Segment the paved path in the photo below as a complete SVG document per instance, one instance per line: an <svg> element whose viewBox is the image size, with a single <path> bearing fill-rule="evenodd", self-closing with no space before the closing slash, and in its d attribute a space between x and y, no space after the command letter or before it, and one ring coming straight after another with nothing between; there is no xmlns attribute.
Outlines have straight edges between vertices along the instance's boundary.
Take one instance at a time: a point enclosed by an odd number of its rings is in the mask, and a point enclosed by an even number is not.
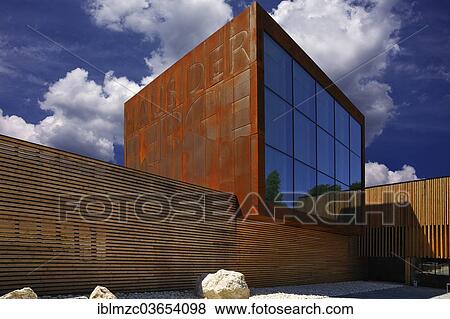
<svg viewBox="0 0 450 319"><path fill-rule="evenodd" d="M342 296L344 298L349 298L372 299L427 299L443 295L446 291L442 289L429 288L425 287L418 287L405 286L401 287L380 290L350 294Z"/></svg>

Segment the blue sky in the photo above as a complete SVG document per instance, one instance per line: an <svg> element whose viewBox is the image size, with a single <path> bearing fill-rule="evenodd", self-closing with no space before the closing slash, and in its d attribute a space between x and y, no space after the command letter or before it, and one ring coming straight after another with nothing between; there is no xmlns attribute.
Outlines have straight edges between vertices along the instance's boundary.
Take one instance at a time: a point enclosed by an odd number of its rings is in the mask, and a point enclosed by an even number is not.
<svg viewBox="0 0 450 319"><path fill-rule="evenodd" d="M238 14L250 1L199 0L195 3L191 1L105 0L11 1L0 2L0 133L123 164L122 103L135 91L234 15ZM334 80L365 114L367 119L368 145L366 150L368 179L371 184L401 181L416 178L450 175L450 65L450 4L444 1L338 0L267 1L259 2ZM46 39L36 31L61 44L64 49ZM189 30L189 37L182 36L179 29Z"/></svg>
<svg viewBox="0 0 450 319"><path fill-rule="evenodd" d="M395 117L387 123L382 135L377 138L366 150L368 159L385 163L390 167L399 167L405 162L416 168L417 174L421 177L429 177L450 175L450 42L450 3L446 1L421 1L414 4L414 17L407 21L400 31L400 36L405 37L424 25L428 25L427 29L402 44L403 52L391 64L387 69L385 79L392 87L392 97L399 108Z"/></svg>

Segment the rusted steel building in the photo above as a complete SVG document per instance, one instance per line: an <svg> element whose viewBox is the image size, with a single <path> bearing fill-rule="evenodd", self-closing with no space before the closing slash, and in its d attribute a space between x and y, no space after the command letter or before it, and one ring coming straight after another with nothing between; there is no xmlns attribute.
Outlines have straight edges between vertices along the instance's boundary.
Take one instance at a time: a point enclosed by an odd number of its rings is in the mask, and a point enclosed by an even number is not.
<svg viewBox="0 0 450 319"><path fill-rule="evenodd" d="M254 3L179 60L125 103L125 166L236 194L244 214L261 214L266 208L263 203L281 203L282 207L295 206L302 194L316 194L328 190L359 190L364 183L364 116L329 78L295 42L258 4Z"/></svg>
<svg viewBox="0 0 450 319"><path fill-rule="evenodd" d="M91 291L98 283L117 291L178 289L193 288L197 277L202 273L224 268L242 271L251 287L356 280L378 275L372 269L389 273L398 268L407 282L429 279L429 272L448 273L449 244L448 179L424 181L368 189L366 203L361 195L364 183L364 117L345 95L271 17L261 7L254 3L169 68L125 104L125 168L0 135L0 293L28 285L43 295ZM406 190L413 195L402 205L380 195L385 190ZM383 218L394 217L393 209L402 208L395 224L385 224L378 215L360 214L362 206L368 211L379 210ZM270 215L274 208L282 208L282 222ZM292 219L284 218L293 212Z"/></svg>
<svg viewBox="0 0 450 319"><path fill-rule="evenodd" d="M4 291L30 285L40 293L85 292L100 284L117 290L174 289L193 288L198 274L224 268L243 272L251 286L265 286L355 280L365 278L365 257L358 256L358 239L361 229L354 224L354 211L362 203L359 199L349 205L346 199L353 193L360 194L364 180L364 117L345 95L271 17L261 7L254 3L165 71L125 104L125 168L64 152L0 136L1 187L0 244L0 283ZM268 217L275 207L309 216L311 208L317 216L326 215L319 223L300 223L297 219L281 221ZM201 217L196 200L204 199ZM343 199L342 203L330 203L329 199ZM142 193L147 203L140 204Z"/></svg>

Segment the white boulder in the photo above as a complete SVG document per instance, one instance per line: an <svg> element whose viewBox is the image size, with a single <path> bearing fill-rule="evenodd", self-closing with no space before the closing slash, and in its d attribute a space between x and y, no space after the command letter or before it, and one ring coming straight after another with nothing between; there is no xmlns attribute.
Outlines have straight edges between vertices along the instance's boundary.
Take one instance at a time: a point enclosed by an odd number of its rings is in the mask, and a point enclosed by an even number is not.
<svg viewBox="0 0 450 319"><path fill-rule="evenodd" d="M0 299L36 299L38 298L36 294L31 288L27 287L24 288L12 291L0 297Z"/></svg>
<svg viewBox="0 0 450 319"><path fill-rule="evenodd" d="M89 299L117 299L117 297L109 290L105 287L101 286L97 286L92 292L90 295Z"/></svg>
<svg viewBox="0 0 450 319"><path fill-rule="evenodd" d="M213 274L209 274L203 279L201 284L202 288L203 296L208 299L248 299L250 295L250 291L246 282L243 274L238 272L221 269Z"/></svg>

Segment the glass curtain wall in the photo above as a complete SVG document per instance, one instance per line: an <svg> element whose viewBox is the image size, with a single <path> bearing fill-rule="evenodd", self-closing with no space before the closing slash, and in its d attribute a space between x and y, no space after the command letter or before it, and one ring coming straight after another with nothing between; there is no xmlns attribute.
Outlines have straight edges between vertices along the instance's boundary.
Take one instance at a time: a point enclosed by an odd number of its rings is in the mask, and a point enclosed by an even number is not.
<svg viewBox="0 0 450 319"><path fill-rule="evenodd" d="M270 203L277 201L277 205L292 206L294 199L308 194L314 196L331 191L361 190L361 139L362 133L360 124L306 71L280 46L269 36L265 33L264 40L265 121L265 154L266 200Z"/></svg>

